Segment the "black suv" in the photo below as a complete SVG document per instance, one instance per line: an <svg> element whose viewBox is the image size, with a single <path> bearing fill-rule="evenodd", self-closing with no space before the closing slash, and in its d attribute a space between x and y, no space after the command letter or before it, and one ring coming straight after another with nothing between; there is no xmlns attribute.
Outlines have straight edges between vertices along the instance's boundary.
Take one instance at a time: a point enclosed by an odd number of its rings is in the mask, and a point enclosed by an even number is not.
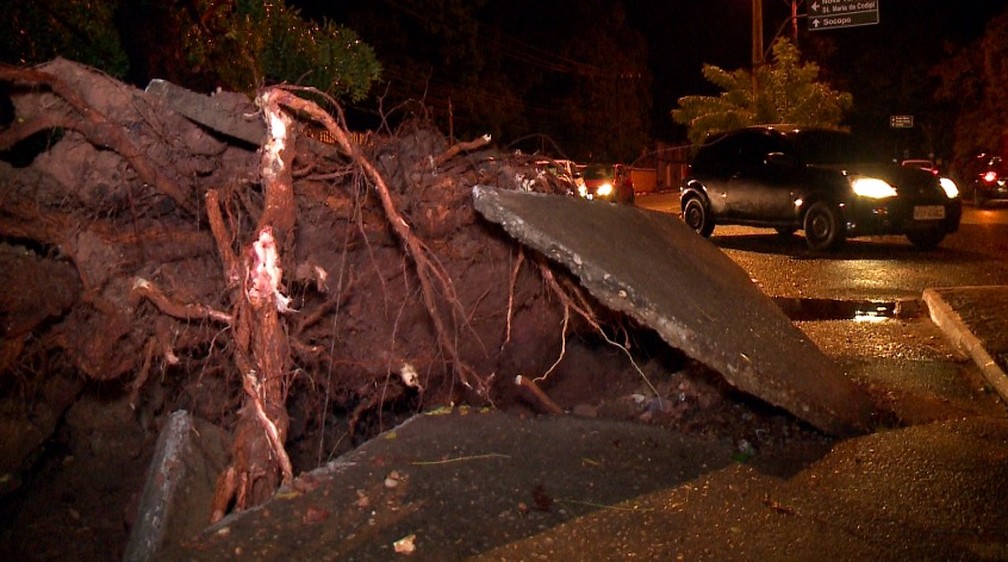
<svg viewBox="0 0 1008 562"><path fill-rule="evenodd" d="M739 224L775 228L781 235L790 235L802 228L809 246L814 250L836 249L848 237L883 234L903 234L916 246L929 249L940 243L947 233L957 231L961 215L961 203L955 184L923 170L898 166L876 157L850 134L832 130L777 125L751 127L711 136L699 149L681 186L681 208L684 221L703 236L710 236L716 224Z"/></svg>

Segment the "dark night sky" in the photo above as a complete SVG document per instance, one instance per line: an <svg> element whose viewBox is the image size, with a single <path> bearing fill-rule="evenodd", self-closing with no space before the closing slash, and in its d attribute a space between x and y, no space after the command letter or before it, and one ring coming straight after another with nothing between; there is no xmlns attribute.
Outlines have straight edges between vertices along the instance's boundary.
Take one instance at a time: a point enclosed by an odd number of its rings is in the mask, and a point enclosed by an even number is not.
<svg viewBox="0 0 1008 562"><path fill-rule="evenodd" d="M878 0L879 24L841 29L810 31L806 19L799 19L799 46L808 57L814 57L819 63L824 76L834 87L854 94L856 110L887 94L876 90L876 85L924 79L928 71L945 59L946 44L967 44L982 35L988 21L1008 8L1007 0ZM632 17L649 41L654 79L654 114L659 120L674 106L681 95L716 93L700 76L701 65L708 63L730 70L749 66L751 61L751 0L666 1L627 2ZM772 37L790 17L790 0L763 0L765 46L769 47ZM889 100L889 113L913 113L913 108L902 106L899 99ZM799 2L799 14L805 14L807 2ZM814 54L825 50L832 53L828 56Z"/></svg>
<svg viewBox="0 0 1008 562"><path fill-rule="evenodd" d="M671 92L681 94L694 85L704 62L731 69L749 65L751 54L751 0L665 1L626 2L635 23L649 40L655 76L661 78ZM1006 0L879 0L879 25L810 32L804 17L799 20L799 45L806 48L809 40L831 39L837 43L837 48L856 59L866 52L883 59L914 58L927 59L933 64L940 60L944 41L965 42L980 35L989 19L1003 11L1008 4ZM763 0L765 46L790 17L790 0ZM799 15L805 12L804 2L799 4ZM841 68L834 69L839 72L855 70ZM893 47L903 47L900 52L893 52ZM786 25L785 35L791 31Z"/></svg>
<svg viewBox="0 0 1008 562"><path fill-rule="evenodd" d="M856 108L871 102L891 106L874 109L875 114L911 112L914 107L901 107L898 99L885 99L895 83L924 79L932 68L944 59L947 43L966 44L982 35L988 20L1008 9L1008 0L878 0L880 21L877 25L822 31L809 31L805 18L799 20L799 45L805 55L819 62L823 75L834 87L854 94ZM658 129L670 126L668 114L680 96L691 94L711 94L716 92L701 76L702 64L709 63L730 70L749 66L751 58L751 0L623 0L629 25L640 31L647 41L653 81L653 117ZM790 0L763 0L765 46L769 47L773 35L784 27L784 33L789 35L790 27L784 25L790 14ZM341 6L353 5L357 9L370 3L351 0L291 0L309 16L325 16L340 24ZM549 0L510 0L508 6L519 12L526 9L529 18L565 18L559 6L571 3ZM536 41L522 36L521 28L511 27L506 30L522 41ZM799 2L799 14L806 12L806 0ZM548 50L550 45L534 45ZM604 3L608 0L585 0Z"/></svg>

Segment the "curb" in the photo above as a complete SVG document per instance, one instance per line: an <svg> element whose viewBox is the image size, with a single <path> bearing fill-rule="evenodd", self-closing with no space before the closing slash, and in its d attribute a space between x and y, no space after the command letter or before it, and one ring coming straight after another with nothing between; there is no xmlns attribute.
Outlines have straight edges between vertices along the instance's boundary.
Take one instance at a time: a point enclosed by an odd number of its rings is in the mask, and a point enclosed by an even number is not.
<svg viewBox="0 0 1008 562"><path fill-rule="evenodd" d="M964 351L970 356L980 369L984 377L992 386L1002 399L1008 402L1008 376L997 364L984 347L982 341L973 334L961 317L943 298L938 290L929 288L923 291L922 298L928 307L931 319L945 334L957 348Z"/></svg>

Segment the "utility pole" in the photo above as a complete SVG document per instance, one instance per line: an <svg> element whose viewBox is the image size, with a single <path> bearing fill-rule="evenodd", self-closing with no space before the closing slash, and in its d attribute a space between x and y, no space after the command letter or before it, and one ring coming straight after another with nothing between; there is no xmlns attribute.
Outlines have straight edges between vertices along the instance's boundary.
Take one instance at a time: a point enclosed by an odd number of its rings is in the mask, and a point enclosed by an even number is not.
<svg viewBox="0 0 1008 562"><path fill-rule="evenodd" d="M798 0L791 0L791 15L792 33L792 37L793 41L796 46L798 45L798 14L797 10L798 6Z"/></svg>
<svg viewBox="0 0 1008 562"><path fill-rule="evenodd" d="M763 31L762 0L753 0L752 31L752 83L753 97L755 98L759 91L759 86L757 74L758 69L764 65Z"/></svg>

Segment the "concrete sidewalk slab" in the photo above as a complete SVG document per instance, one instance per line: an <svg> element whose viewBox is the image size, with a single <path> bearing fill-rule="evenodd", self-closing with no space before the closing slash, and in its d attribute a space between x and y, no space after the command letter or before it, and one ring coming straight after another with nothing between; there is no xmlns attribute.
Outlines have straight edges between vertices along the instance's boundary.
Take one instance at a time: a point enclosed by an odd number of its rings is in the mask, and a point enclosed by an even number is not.
<svg viewBox="0 0 1008 562"><path fill-rule="evenodd" d="M123 562L148 562L165 545L178 543L199 533L210 520L212 499L215 491L217 477L226 465L229 437L223 430L182 410L170 414L157 442L154 457L151 462L138 509L137 520L131 531L123 558Z"/></svg>
<svg viewBox="0 0 1008 562"><path fill-rule="evenodd" d="M928 288L923 293L923 299L928 306L932 321L939 326L953 344L971 357L981 370L987 381L1004 400L1008 402L1008 376L1005 371L1008 354L1008 286L974 286L962 287Z"/></svg>
<svg viewBox="0 0 1008 562"><path fill-rule="evenodd" d="M885 431L837 442L793 475L775 474L732 460L732 443L673 433L656 426L559 416L525 419L503 414L459 410L443 415L420 415L329 465L303 476L263 506L231 516L197 537L158 553L160 562L311 560L315 561L482 560L1004 560L1008 554L1008 489L1002 485L1008 478L1008 419L974 416Z"/></svg>
<svg viewBox="0 0 1008 562"><path fill-rule="evenodd" d="M1004 482L1008 469L1002 459L1008 440L1008 422L1003 419L967 418L887 431L839 442L830 453L791 479L770 477L744 465L732 465L709 473L689 483L642 496L607 510L603 509L475 557L471 561L530 560L569 560L592 561L623 560L886 560L1004 560L1008 554L1008 541L1003 530L1008 523Z"/></svg>
<svg viewBox="0 0 1008 562"><path fill-rule="evenodd" d="M413 560L461 560L536 534L573 518L671 486L677 486L734 463L735 445L729 440L678 434L659 426L562 416L527 419L505 414L463 408L418 415L325 466L302 476L264 505L229 516L197 537L161 551L156 560L167 561L395 560L395 543L413 545Z"/></svg>
<svg viewBox="0 0 1008 562"><path fill-rule="evenodd" d="M613 205L560 196L499 190L477 185L473 191L475 208L486 218L499 224L515 239L569 268L590 293L611 309L622 312L656 331L669 344L720 373L730 385L788 411L829 434L838 435L862 434L871 428L873 409L869 399L752 281L746 271L672 215L624 205Z"/></svg>

